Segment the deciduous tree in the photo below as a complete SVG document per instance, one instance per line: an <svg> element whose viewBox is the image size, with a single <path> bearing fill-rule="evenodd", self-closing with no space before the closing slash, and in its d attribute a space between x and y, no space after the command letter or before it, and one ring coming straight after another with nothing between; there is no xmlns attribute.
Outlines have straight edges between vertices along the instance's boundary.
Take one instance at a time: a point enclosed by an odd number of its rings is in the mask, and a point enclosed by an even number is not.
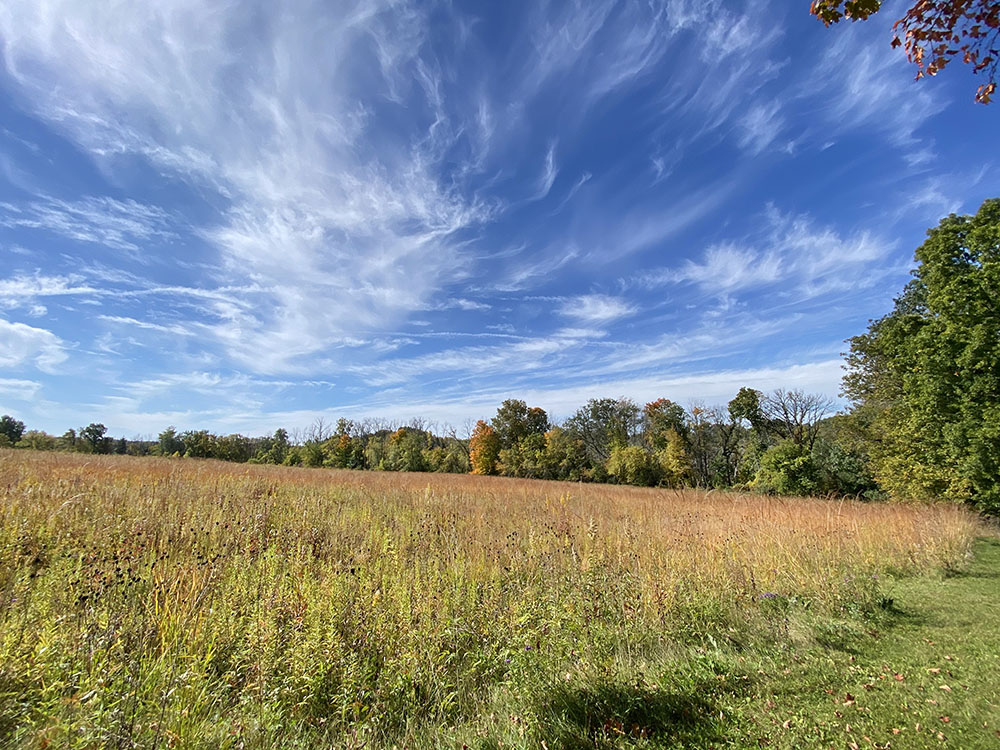
<svg viewBox="0 0 1000 750"><path fill-rule="evenodd" d="M785 439L770 448L762 456L759 470L751 485L754 490L766 493L784 495L810 495L818 488L818 474L811 452L804 445Z"/></svg>
<svg viewBox="0 0 1000 750"><path fill-rule="evenodd" d="M16 447L37 450L55 450L57 446L57 438L42 431L30 430L25 432Z"/></svg>
<svg viewBox="0 0 1000 750"><path fill-rule="evenodd" d="M667 432L666 444L662 450L658 452L657 456L661 469L663 482L668 486L678 488L686 485L690 482L692 467L691 457L687 443L679 433L672 429Z"/></svg>
<svg viewBox="0 0 1000 750"><path fill-rule="evenodd" d="M25 429L25 423L9 415L4 415L0 417L0 434L6 437L10 445L15 445L20 441Z"/></svg>
<svg viewBox="0 0 1000 750"><path fill-rule="evenodd" d="M590 459L596 465L604 465L614 447L623 447L629 445L637 433L640 412L638 406L630 399L622 397L617 399L607 398L590 400L565 422L565 428L573 438L582 441Z"/></svg>
<svg viewBox="0 0 1000 750"><path fill-rule="evenodd" d="M934 75L946 67L955 57L959 57L977 73L983 74L985 81L978 87L975 99L982 103L989 103L996 90L1000 47L1000 0L917 0L893 26L892 47L903 47L908 59L917 66L917 79ZM865 20L880 9L882 0L813 0L810 11L828 26L844 19Z"/></svg>
<svg viewBox="0 0 1000 750"><path fill-rule="evenodd" d="M617 479L619 483L641 486L651 486L657 483L659 476L658 468L654 459L645 449L637 445L630 446L618 446L613 449L607 463L607 470L609 475Z"/></svg>
<svg viewBox="0 0 1000 750"><path fill-rule="evenodd" d="M107 428L102 423L92 423L80 430L79 436L93 453L105 453L109 452L110 446L110 439L105 438Z"/></svg>
<svg viewBox="0 0 1000 750"><path fill-rule="evenodd" d="M833 404L831 399L821 394L810 394L798 389L777 389L760 400L760 408L766 427L780 438L790 440L811 450L816 439L820 423L832 410Z"/></svg>
<svg viewBox="0 0 1000 750"><path fill-rule="evenodd" d="M659 450L666 446L667 431L671 429L684 437L688 432L687 417L683 407L665 398L661 398L645 404L642 419L642 429L644 442L653 450Z"/></svg>
<svg viewBox="0 0 1000 750"><path fill-rule="evenodd" d="M851 339L844 388L866 430L875 478L893 496L939 498L973 502L986 511L1000 512L1000 306L1000 199L986 200L975 216L951 215L942 220L916 252L915 274L888 315L871 323L867 332Z"/></svg>
<svg viewBox="0 0 1000 750"><path fill-rule="evenodd" d="M499 439L494 428L480 419L474 428L470 441L470 462L473 474L484 475L493 475L497 473L497 465L501 448Z"/></svg>
<svg viewBox="0 0 1000 750"><path fill-rule="evenodd" d="M546 413L543 409L536 407L529 408L525 401L516 399L507 399L501 405L491 423L496 433L502 448L512 448L520 441L529 435L543 435L549 428L548 418Z"/></svg>

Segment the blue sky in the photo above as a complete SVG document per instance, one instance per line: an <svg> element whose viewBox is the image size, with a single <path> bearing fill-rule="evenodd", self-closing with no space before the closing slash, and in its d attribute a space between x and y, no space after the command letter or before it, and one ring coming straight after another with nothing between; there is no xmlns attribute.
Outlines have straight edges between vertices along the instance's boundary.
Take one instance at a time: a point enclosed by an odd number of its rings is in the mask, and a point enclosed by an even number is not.
<svg viewBox="0 0 1000 750"><path fill-rule="evenodd" d="M889 309L927 227L949 212L971 212L1000 191L995 144L1000 107L974 104L975 78L957 62L938 78L913 83L914 70L889 45L893 3L874 21L826 29L808 14L808 1L412 3L236 2L81 3L77 0L8 0L0 9L0 410L51 432L100 420L116 435L154 434L168 425L258 434L340 416L422 417L454 424L491 415L502 398L521 397L561 419L596 395L724 404L743 385L796 387L837 395L843 340Z"/></svg>

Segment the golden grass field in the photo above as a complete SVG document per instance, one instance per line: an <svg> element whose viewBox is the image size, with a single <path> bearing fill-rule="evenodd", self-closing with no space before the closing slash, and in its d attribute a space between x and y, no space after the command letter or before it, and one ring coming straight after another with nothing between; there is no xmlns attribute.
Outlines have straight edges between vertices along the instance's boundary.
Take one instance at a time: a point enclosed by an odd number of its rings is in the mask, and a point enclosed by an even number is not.
<svg viewBox="0 0 1000 750"><path fill-rule="evenodd" d="M961 566L980 527L975 516L953 505L892 505L445 475L356 472L1 450L0 455L0 746L18 748L463 746L540 746L553 710L547 697L570 686L628 683L636 664L678 644L802 638L781 614L789 605L837 619L878 608L882 578ZM637 725L621 731L646 742L646 728Z"/></svg>

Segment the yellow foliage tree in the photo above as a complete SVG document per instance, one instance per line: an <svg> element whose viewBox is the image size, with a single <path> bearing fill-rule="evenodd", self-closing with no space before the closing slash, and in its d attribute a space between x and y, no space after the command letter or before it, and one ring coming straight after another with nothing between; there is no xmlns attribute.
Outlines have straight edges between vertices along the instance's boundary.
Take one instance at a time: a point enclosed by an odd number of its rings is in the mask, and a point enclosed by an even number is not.
<svg viewBox="0 0 1000 750"><path fill-rule="evenodd" d="M500 450L500 441L495 429L482 420L478 420L470 439L470 455L471 473L481 475L493 475L497 473L497 466Z"/></svg>

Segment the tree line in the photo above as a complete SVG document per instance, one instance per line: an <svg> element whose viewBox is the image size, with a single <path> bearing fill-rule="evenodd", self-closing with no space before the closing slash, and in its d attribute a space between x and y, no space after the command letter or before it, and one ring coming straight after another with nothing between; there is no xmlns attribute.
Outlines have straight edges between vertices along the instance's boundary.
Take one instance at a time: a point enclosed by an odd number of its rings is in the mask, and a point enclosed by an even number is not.
<svg viewBox="0 0 1000 750"><path fill-rule="evenodd" d="M208 458L236 462L383 471L440 472L667 487L742 488L781 494L840 494L873 498L879 493L860 450L826 397L782 388L768 394L744 387L726 408L684 407L663 397L642 406L626 397L592 399L559 425L551 421L545 410L517 399L504 400L491 420L481 420L462 436L453 428L438 430L419 419L403 426L379 420L341 420L329 427L322 419L294 438L283 428L270 436L218 435L206 430L179 431L169 426L154 440L111 438L103 424L95 423L55 436L26 427L8 414L0 418L0 446L93 453Z"/></svg>
<svg viewBox="0 0 1000 750"><path fill-rule="evenodd" d="M544 410L513 398L503 402L492 419L479 421L462 436L452 429L440 434L420 420L404 425L375 420L340 420L331 429L320 419L303 435L292 437L282 428L267 438L166 429L154 440L112 439L103 424L94 423L57 437L32 429L8 414L0 418L0 447L223 459L229 461L371 470L445 472L669 487L736 488L779 494L835 494L865 498L948 500L972 505L987 514L1000 516L1000 198L985 201L975 215L948 215L916 250L913 278L896 299L891 313L871 322L866 332L850 339L843 388L850 408L835 415L829 398L783 388L767 394L745 387L723 408L684 407L664 398L640 406L629 398L593 398L560 424L554 424Z"/></svg>

